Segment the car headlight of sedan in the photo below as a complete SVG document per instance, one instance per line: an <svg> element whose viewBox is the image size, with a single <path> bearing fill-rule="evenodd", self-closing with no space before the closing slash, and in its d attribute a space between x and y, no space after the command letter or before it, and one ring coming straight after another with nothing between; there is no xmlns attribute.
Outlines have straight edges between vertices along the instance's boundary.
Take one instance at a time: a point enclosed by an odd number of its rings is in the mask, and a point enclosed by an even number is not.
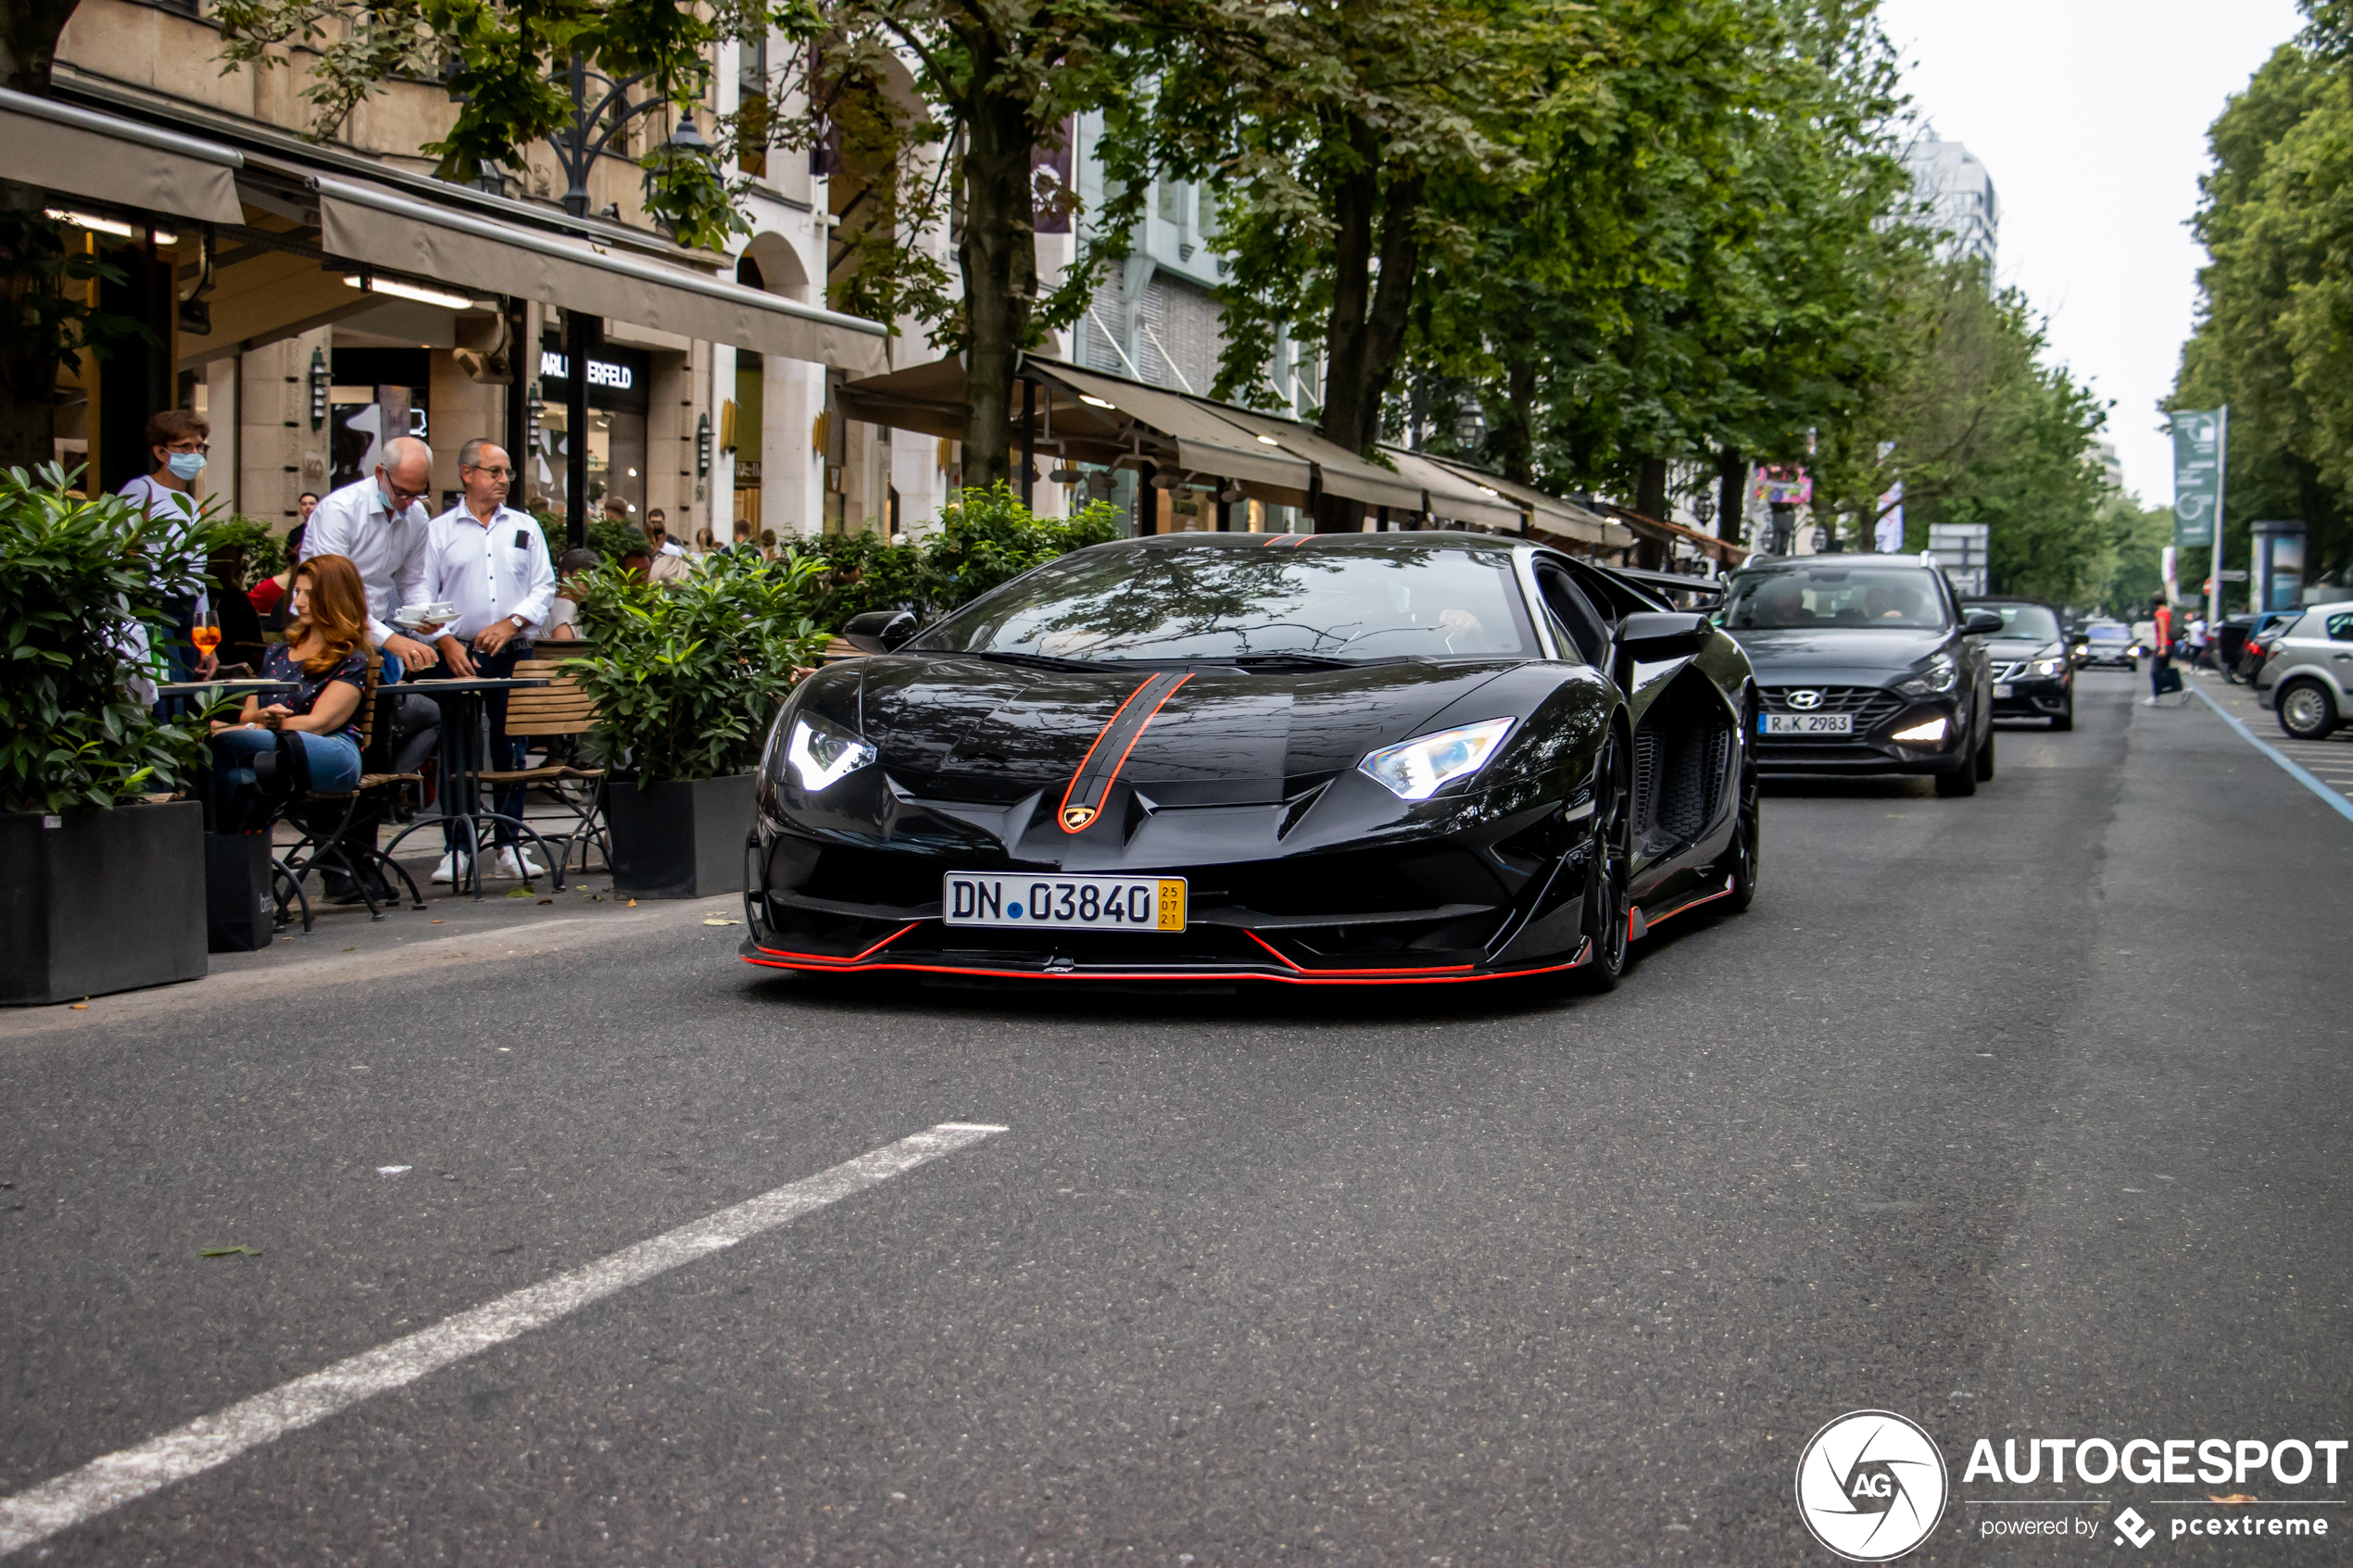
<svg viewBox="0 0 2353 1568"><path fill-rule="evenodd" d="M1516 721L1505 717L1434 733L1367 755L1359 764L1360 770L1404 800L1426 800L1445 784L1476 773L1494 753Z"/></svg>
<svg viewBox="0 0 2353 1568"><path fill-rule="evenodd" d="M800 713L793 716L785 749L786 759L802 787L811 794L820 793L850 773L875 761L877 755L876 747L824 721Z"/></svg>
<svg viewBox="0 0 2353 1568"><path fill-rule="evenodd" d="M2044 676L2055 676L2059 674L2067 665L2063 659L2045 659L2034 661L2032 668L2036 674Z"/></svg>
<svg viewBox="0 0 2353 1568"><path fill-rule="evenodd" d="M1905 696L1920 696L1947 693L1955 689L1958 676L1958 665L1949 651L1940 651L1914 667L1912 674L1899 684L1896 689Z"/></svg>

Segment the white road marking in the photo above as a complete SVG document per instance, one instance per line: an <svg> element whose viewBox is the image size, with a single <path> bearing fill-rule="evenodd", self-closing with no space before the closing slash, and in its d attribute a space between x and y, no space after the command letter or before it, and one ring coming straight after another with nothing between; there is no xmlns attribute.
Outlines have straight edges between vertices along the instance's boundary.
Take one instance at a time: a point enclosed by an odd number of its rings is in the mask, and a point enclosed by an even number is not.
<svg viewBox="0 0 2353 1568"><path fill-rule="evenodd" d="M409 1165L388 1165L376 1168L377 1173L383 1176L392 1176L404 1173L414 1168Z"/></svg>
<svg viewBox="0 0 2353 1568"><path fill-rule="evenodd" d="M145 1443L101 1457L71 1472L0 1501L0 1556L5 1556L347 1409L372 1396L393 1390L689 1261L728 1248L1009 1129L1000 1125L949 1122L644 1241L573 1271L534 1285L187 1424Z"/></svg>
<svg viewBox="0 0 2353 1568"><path fill-rule="evenodd" d="M2200 697L2243 738L2349 821L2353 821L2353 798L2332 791L2299 764L2259 737L2235 715L2230 712L2199 687L2188 688Z"/></svg>

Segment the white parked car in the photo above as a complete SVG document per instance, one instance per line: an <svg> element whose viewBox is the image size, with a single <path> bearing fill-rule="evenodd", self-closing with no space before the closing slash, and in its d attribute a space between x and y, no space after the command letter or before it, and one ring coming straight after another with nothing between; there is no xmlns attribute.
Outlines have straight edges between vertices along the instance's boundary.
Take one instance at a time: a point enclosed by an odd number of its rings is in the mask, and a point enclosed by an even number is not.
<svg viewBox="0 0 2353 1568"><path fill-rule="evenodd" d="M2296 739L2320 740L2353 716L2353 600L2307 607L2299 619L2271 634L2272 652L2257 673L2255 686L2259 700L2274 711L2284 733Z"/></svg>

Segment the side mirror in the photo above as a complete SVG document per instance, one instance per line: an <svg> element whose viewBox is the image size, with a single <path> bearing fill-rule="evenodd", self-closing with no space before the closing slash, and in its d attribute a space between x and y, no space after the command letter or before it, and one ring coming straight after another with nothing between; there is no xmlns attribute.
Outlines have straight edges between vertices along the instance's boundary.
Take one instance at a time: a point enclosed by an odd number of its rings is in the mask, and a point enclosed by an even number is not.
<svg viewBox="0 0 2353 1568"><path fill-rule="evenodd" d="M2003 618L1996 612L1981 608L1964 610L1961 631L1967 635L1985 635L1999 634L2004 629Z"/></svg>
<svg viewBox="0 0 2353 1568"><path fill-rule="evenodd" d="M1715 632L1708 616L1685 612L1637 612L1627 616L1618 633L1618 648L1622 655L1637 662L1655 662L1695 655L1706 646Z"/></svg>
<svg viewBox="0 0 2353 1568"><path fill-rule="evenodd" d="M921 625L912 610L887 609L866 612L853 617L845 623L840 633L844 640L863 654L880 654L893 651L912 639Z"/></svg>

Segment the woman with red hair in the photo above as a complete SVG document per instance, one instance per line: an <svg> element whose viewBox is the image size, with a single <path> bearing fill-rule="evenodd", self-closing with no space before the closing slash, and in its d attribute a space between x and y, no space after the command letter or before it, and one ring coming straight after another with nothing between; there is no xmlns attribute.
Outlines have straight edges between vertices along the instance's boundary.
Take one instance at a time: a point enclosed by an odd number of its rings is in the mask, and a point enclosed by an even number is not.
<svg viewBox="0 0 2353 1568"><path fill-rule="evenodd" d="M296 691L266 705L249 696L237 721L215 724L213 737L218 832L258 832L267 826L275 802L258 788L255 760L261 753L276 752L282 788L298 786L311 792L340 795L356 787L360 775L359 734L356 721L368 683L365 589L355 565L345 556L314 556L295 569L289 596L293 613L283 643L270 646L264 658L264 678L296 683Z"/></svg>

